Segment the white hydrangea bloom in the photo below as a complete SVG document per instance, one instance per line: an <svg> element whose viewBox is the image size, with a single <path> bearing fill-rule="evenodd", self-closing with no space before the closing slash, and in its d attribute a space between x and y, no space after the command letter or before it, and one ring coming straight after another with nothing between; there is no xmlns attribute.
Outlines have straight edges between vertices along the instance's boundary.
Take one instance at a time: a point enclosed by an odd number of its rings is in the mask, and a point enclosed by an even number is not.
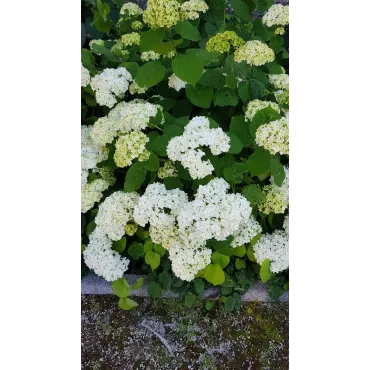
<svg viewBox="0 0 370 370"><path fill-rule="evenodd" d="M103 72L93 77L90 84L92 89L96 94L96 100L99 105L103 106L107 106L111 109L117 101L116 97L123 98L125 92L128 90L129 84L132 80L132 76L125 67L119 67L115 69L110 68L104 69Z"/></svg>
<svg viewBox="0 0 370 370"><path fill-rule="evenodd" d="M281 119L264 124L258 127L256 134L256 142L259 146L263 147L267 150L274 155L277 153L289 155L289 121L286 117L282 117Z"/></svg>
<svg viewBox="0 0 370 370"><path fill-rule="evenodd" d="M271 84L277 89L288 89L289 87L289 75L287 74L269 74L268 76L270 84Z"/></svg>
<svg viewBox="0 0 370 370"><path fill-rule="evenodd" d="M98 275L103 277L106 281L114 281L122 277L127 270L130 262L126 257L122 257L115 251L111 249L112 245L112 242L100 227L96 227L89 237L90 241L83 253L86 265Z"/></svg>
<svg viewBox="0 0 370 370"><path fill-rule="evenodd" d="M284 231L280 230L276 230L271 234L263 234L257 243L253 246L254 254L256 261L261 265L265 259L270 259L271 263L270 269L272 273L277 273L283 271L289 267L289 240L288 236Z"/></svg>
<svg viewBox="0 0 370 370"><path fill-rule="evenodd" d="M84 125L85 126L81 126L81 169L87 170L90 169L94 169L98 163L107 159L108 159L108 152L103 148L96 145L95 144L90 135L92 126L88 126Z"/></svg>
<svg viewBox="0 0 370 370"><path fill-rule="evenodd" d="M266 196L266 201L258 206L258 210L266 214L273 213L283 213L288 208L289 202L289 170L286 168L284 168L285 172L285 178L281 187L278 187L273 181L273 177L271 177L271 185L267 185L262 188Z"/></svg>
<svg viewBox="0 0 370 370"><path fill-rule="evenodd" d="M81 190L81 213L85 213L94 206L95 203L100 201L103 195L103 190L104 192L108 188L110 184L106 181L102 179L97 179L83 186Z"/></svg>
<svg viewBox="0 0 370 370"><path fill-rule="evenodd" d="M236 50L234 54L234 60L237 62L247 61L247 63L251 65L260 66L273 61L275 59L275 55L274 51L265 44L260 41L256 40L247 41L247 42Z"/></svg>
<svg viewBox="0 0 370 370"><path fill-rule="evenodd" d="M163 167L160 167L158 171L158 178L163 179L169 177L178 177L178 173L176 167L174 166L172 161L165 161Z"/></svg>
<svg viewBox="0 0 370 370"><path fill-rule="evenodd" d="M185 128L184 132L181 136L177 136L171 139L168 144L167 149L168 158L174 161L180 161L184 167L188 169L190 174L193 179L203 178L208 175L211 174L214 168L209 160L205 161L201 159L205 153L197 147L207 146L209 147L213 155L218 155L229 150L230 146L230 138L219 128L211 129L208 118L197 116L192 119Z"/></svg>
<svg viewBox="0 0 370 370"><path fill-rule="evenodd" d="M289 5L285 6L281 4L273 4L264 15L262 19L263 24L267 26L267 27L280 26L285 26L289 24Z"/></svg>
<svg viewBox="0 0 370 370"><path fill-rule="evenodd" d="M141 55L141 60L144 61L155 60L160 59L161 55L153 51L146 51L148 52L143 52Z"/></svg>
<svg viewBox="0 0 370 370"><path fill-rule="evenodd" d="M124 134L133 131L139 131L143 130L147 127L151 117L154 117L157 113L158 109L162 110L163 108L159 105L152 104L139 99L128 102L122 102L117 104L109 113L107 117L99 118L94 124L91 133L91 137L96 145L103 146L108 143L111 143L118 134Z"/></svg>
<svg viewBox="0 0 370 370"><path fill-rule="evenodd" d="M202 0L188 0L181 4L180 12L182 19L187 19L194 20L199 18L199 12L205 13L208 9L208 6L206 2Z"/></svg>
<svg viewBox="0 0 370 370"><path fill-rule="evenodd" d="M257 235L262 232L262 228L260 225L253 216L248 217L250 218L243 219L239 226L239 228L236 233L232 234L234 238L231 244L231 246L236 247L240 246L246 243L248 243Z"/></svg>
<svg viewBox="0 0 370 370"><path fill-rule="evenodd" d="M176 89L174 90L179 91L184 88L185 88L187 83L178 78L175 74L173 74L169 77L168 82L168 86L171 88Z"/></svg>
<svg viewBox="0 0 370 370"><path fill-rule="evenodd" d="M146 188L145 192L140 198L134 210L133 216L136 223L143 227L148 223L150 223L150 228L149 232L153 242L155 243L162 244L165 249L169 247L170 242L178 239L177 222L177 217L180 210L187 201L187 194L180 189L167 190L164 184L157 183L153 183Z"/></svg>
<svg viewBox="0 0 370 370"><path fill-rule="evenodd" d="M138 204L139 196L136 192L126 193L122 191L118 191L113 193L109 196L100 204L98 213L95 219L95 224L104 231L111 240L120 240L125 234L125 227L129 222L133 221L133 209Z"/></svg>
<svg viewBox="0 0 370 370"><path fill-rule="evenodd" d="M88 178L88 174L89 174L88 170L84 169L81 169L81 188L83 188L86 184L87 186Z"/></svg>
<svg viewBox="0 0 370 370"><path fill-rule="evenodd" d="M190 248L185 244L178 242L174 242L169 250L169 257L172 263L172 270L177 277L185 281L189 282L193 280L198 272L204 268L211 263L212 250L207 248L202 247L198 248Z"/></svg>
<svg viewBox="0 0 370 370"><path fill-rule="evenodd" d="M205 245L206 241L213 238L217 240L224 240L238 231L243 221L251 216L251 209L249 201L240 194L227 194L230 185L222 178L214 178L207 185L199 186L198 190L193 201L183 204L178 216L178 222L180 235L187 244L196 247Z"/></svg>
<svg viewBox="0 0 370 370"><path fill-rule="evenodd" d="M84 87L88 86L90 83L90 75L89 70L84 67L81 62L81 86Z"/></svg>
<svg viewBox="0 0 370 370"><path fill-rule="evenodd" d="M121 9L120 12L121 15L125 15L126 12L129 16L137 16L143 14L143 10L135 3L129 2L125 4L124 4Z"/></svg>
<svg viewBox="0 0 370 370"><path fill-rule="evenodd" d="M265 108L270 107L276 111L276 112L280 113L280 109L278 105L274 102L268 101L262 101L258 99L256 99L249 102L245 114L246 119L252 120L256 113L261 110Z"/></svg>
<svg viewBox="0 0 370 370"><path fill-rule="evenodd" d="M286 233L289 235L289 215L287 215L284 220L283 227Z"/></svg>
<svg viewBox="0 0 370 370"><path fill-rule="evenodd" d="M275 34L279 35L283 35L285 34L285 30L284 27L277 27L274 32L275 32Z"/></svg>

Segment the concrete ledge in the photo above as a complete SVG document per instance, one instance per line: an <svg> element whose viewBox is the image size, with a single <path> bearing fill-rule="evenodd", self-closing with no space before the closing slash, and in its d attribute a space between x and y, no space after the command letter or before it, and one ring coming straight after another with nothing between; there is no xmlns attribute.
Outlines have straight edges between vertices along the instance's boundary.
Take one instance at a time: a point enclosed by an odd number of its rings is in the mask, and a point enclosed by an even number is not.
<svg viewBox="0 0 370 370"><path fill-rule="evenodd" d="M82 279L81 284L81 294L86 295L90 294L101 295L108 294L112 295L113 293L110 282L108 282L95 274L89 274ZM260 282L258 282L246 292L242 298L243 301L252 301L267 302L271 301L267 292L266 286ZM130 296L148 297L147 288L147 275L124 275L130 285L134 284L138 277L144 277L144 283L141 288L132 291ZM205 291L203 298L206 298L212 296L217 296L218 288L214 287ZM289 302L289 292L285 292L280 298L279 301L284 302ZM172 292L164 292L162 297L167 297L176 298L178 295Z"/></svg>

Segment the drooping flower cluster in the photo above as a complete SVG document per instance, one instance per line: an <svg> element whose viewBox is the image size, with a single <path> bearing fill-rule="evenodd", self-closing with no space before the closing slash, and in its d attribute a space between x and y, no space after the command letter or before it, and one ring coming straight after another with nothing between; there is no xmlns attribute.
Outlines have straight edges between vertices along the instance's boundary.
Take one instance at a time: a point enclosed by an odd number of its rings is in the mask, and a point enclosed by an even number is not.
<svg viewBox="0 0 370 370"><path fill-rule="evenodd" d="M289 202L289 170L286 168L284 168L285 172L285 178L281 187L278 187L274 182L271 176L271 185L267 185L262 188L266 196L266 201L258 206L258 210L266 214L273 213L283 213L288 208Z"/></svg>
<svg viewBox="0 0 370 370"><path fill-rule="evenodd" d="M288 89L289 87L289 75L287 74L269 74L268 76L270 84L272 84L273 85L275 89Z"/></svg>
<svg viewBox="0 0 370 370"><path fill-rule="evenodd" d="M171 161L165 161L163 167L160 167L157 174L158 178L163 179L169 177L178 177L178 173L176 168Z"/></svg>
<svg viewBox="0 0 370 370"><path fill-rule="evenodd" d="M148 222L150 225L149 233L153 242L162 244L166 248L170 248L170 243L178 239L177 217L180 210L187 201L187 194L179 189L167 190L164 184L155 183L149 185L146 189L144 194L140 198L133 214L135 222L144 227Z"/></svg>
<svg viewBox="0 0 370 370"><path fill-rule="evenodd" d="M265 108L270 107L276 111L276 112L280 113L280 109L278 105L274 102L268 101L263 101L256 99L249 102L245 114L246 119L251 120L252 120L256 113L261 110Z"/></svg>
<svg viewBox="0 0 370 370"><path fill-rule="evenodd" d="M173 74L169 77L168 82L168 86L171 88L176 89L174 90L179 91L183 88L185 88L187 83L178 78L175 74Z"/></svg>
<svg viewBox="0 0 370 370"><path fill-rule="evenodd" d="M120 12L121 15L125 15L125 13L129 15L130 16L138 16L142 14L143 12L143 11L137 4L130 2L125 4L124 4L121 9Z"/></svg>
<svg viewBox="0 0 370 370"><path fill-rule="evenodd" d="M273 61L275 57L274 51L265 44L260 41L256 40L252 40L246 42L243 46L239 47L235 52L234 56L234 60L238 63L244 61L251 65L260 66Z"/></svg>
<svg viewBox="0 0 370 370"><path fill-rule="evenodd" d="M96 273L108 281L114 281L122 277L127 270L130 261L126 257L122 257L115 251L111 249L112 245L112 239L111 241L101 227L96 227L89 237L89 243L83 253L86 265Z"/></svg>
<svg viewBox="0 0 370 370"><path fill-rule="evenodd" d="M256 134L256 142L259 146L263 147L267 150L273 155L277 153L289 155L289 121L286 117L282 117L281 119L264 124L258 127Z"/></svg>
<svg viewBox="0 0 370 370"><path fill-rule="evenodd" d="M211 52L214 51L221 53L229 53L231 46L234 48L238 48L246 42L241 38L233 31L225 31L225 32L217 34L209 39L206 45L206 49Z"/></svg>
<svg viewBox="0 0 370 370"><path fill-rule="evenodd" d="M271 272L276 273L283 271L289 267L289 239L287 233L281 230L276 230L271 234L263 234L257 243L253 246L254 254L256 261L261 265L265 259L269 259L271 262L270 268Z"/></svg>
<svg viewBox="0 0 370 370"><path fill-rule="evenodd" d="M89 70L84 67L81 62L81 86L84 87L88 86L90 83L90 75Z"/></svg>
<svg viewBox="0 0 370 370"><path fill-rule="evenodd" d="M191 177L194 179L199 179L211 174L214 168L209 160L202 160L202 158L205 154L199 147L205 146L209 147L213 155L218 155L229 150L230 146L230 138L223 132L221 128L210 128L210 123L207 117L196 116L192 119L185 128L184 132L181 136L177 136L171 139L168 144L167 149L168 158L174 161L180 161L184 167L188 169Z"/></svg>
<svg viewBox="0 0 370 370"><path fill-rule="evenodd" d="M231 186L222 178L213 178L207 185L199 186L198 190L193 201L183 204L178 216L179 231L180 235L187 245L194 247L204 247L208 239L225 240L229 235L238 234L243 222L249 219L252 210L249 201L240 194L228 194L227 191Z"/></svg>
<svg viewBox="0 0 370 370"><path fill-rule="evenodd" d="M126 225L133 222L133 210L137 204L140 196L135 192L125 193L122 191L118 191L113 193L100 204L98 213L95 219L96 225L102 229L111 240L120 240L125 234L125 229Z"/></svg>
<svg viewBox="0 0 370 370"><path fill-rule="evenodd" d="M146 51L148 52L143 52L141 55L141 60L144 61L155 60L160 59L161 55L153 51Z"/></svg>
<svg viewBox="0 0 370 370"><path fill-rule="evenodd" d="M267 26L267 27L280 26L285 26L289 24L289 5L285 6L281 4L273 4L264 15L262 19L263 24Z"/></svg>
<svg viewBox="0 0 370 370"><path fill-rule="evenodd" d="M135 32L130 33L126 34L125 34L121 36L121 41L122 43L125 47L135 45L140 45L140 34Z"/></svg>
<svg viewBox="0 0 370 370"><path fill-rule="evenodd" d="M185 281L192 281L195 277L197 273L211 263L212 250L208 248L202 247L194 248L190 248L186 245L184 245L177 241L175 241L171 246L169 250L169 257L172 263L172 270L176 276Z"/></svg>
<svg viewBox="0 0 370 370"><path fill-rule="evenodd" d="M152 29L161 28L170 28L175 25L180 21L180 4L175 0L148 0L146 9L143 14L143 18L144 22L148 24Z"/></svg>
<svg viewBox="0 0 370 370"><path fill-rule="evenodd" d="M149 139L145 134L140 131L134 131L128 134L125 134L119 137L116 143L116 149L114 155L114 160L117 166L122 168L131 165L133 160L138 157L144 152L146 151L145 146Z"/></svg>
<svg viewBox="0 0 370 370"><path fill-rule="evenodd" d="M158 109L163 109L161 106L149 103L139 99L128 102L122 102L116 105L109 113L107 117L99 118L94 124L91 132L91 136L95 144L99 146L103 146L108 143L111 143L116 136L134 131L140 131L146 128L150 120L150 118L156 115Z"/></svg>
<svg viewBox="0 0 370 370"><path fill-rule="evenodd" d="M206 2L202 0L188 0L181 4L181 10L180 8L181 18L183 19L187 19L194 20L199 18L199 13L203 13L207 12L208 8L208 6Z"/></svg>
<svg viewBox="0 0 370 370"><path fill-rule="evenodd" d="M246 243L248 243L257 235L262 232L262 228L260 225L253 216L251 216L248 218L243 219L239 226L238 230L233 235L234 238L231 244L231 246L236 247L240 246Z"/></svg>
<svg viewBox="0 0 370 370"><path fill-rule="evenodd" d="M123 67L119 67L115 69L107 68L101 73L93 77L90 84L93 91L95 91L96 100L99 105L106 106L112 108L117 101L116 97L122 98L127 90L128 90L129 84L132 80L131 74Z"/></svg>

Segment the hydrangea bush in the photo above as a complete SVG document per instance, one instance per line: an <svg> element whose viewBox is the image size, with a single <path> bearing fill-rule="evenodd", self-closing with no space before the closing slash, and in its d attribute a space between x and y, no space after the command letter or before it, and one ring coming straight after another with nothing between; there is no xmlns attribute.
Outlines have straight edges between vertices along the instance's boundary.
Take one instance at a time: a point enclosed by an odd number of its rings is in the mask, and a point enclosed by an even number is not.
<svg viewBox="0 0 370 370"><path fill-rule="evenodd" d="M209 286L220 286L220 300L228 312L239 308L242 294L258 280L267 283L270 296L277 299L288 288L289 136L289 95L288 52L284 46L284 38L288 25L288 6L276 5L270 0L231 0L232 14L227 14L225 0L148 0L145 11L134 3L104 2L98 1L88 8L93 21L82 49L81 77L82 103L81 148L81 178L82 252L84 265L111 283L122 309L131 309L137 304L129 298L130 291L143 285L140 278L132 288L122 276L127 273L147 274L149 296L159 298L163 291L171 290L179 293L190 308ZM216 302L209 300L204 304L210 310Z"/></svg>

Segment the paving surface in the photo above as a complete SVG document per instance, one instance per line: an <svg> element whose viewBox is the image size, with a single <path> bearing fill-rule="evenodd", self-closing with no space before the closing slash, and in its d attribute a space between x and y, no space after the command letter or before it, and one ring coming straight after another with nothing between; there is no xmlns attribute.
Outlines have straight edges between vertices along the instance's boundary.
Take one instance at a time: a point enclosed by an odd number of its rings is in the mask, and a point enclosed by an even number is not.
<svg viewBox="0 0 370 370"><path fill-rule="evenodd" d="M288 304L279 302L252 302L244 303L239 311L231 313L223 311L221 305L208 313L204 307L204 301L200 300L194 308L188 310L177 299L165 298L155 300L144 297L135 297L140 306L130 311L122 311L117 305L117 297L110 295L82 295L81 331L82 337L82 369L103 370L123 370L140 369L157 370L196 369L209 370L218 369L283 370L288 369Z"/></svg>

